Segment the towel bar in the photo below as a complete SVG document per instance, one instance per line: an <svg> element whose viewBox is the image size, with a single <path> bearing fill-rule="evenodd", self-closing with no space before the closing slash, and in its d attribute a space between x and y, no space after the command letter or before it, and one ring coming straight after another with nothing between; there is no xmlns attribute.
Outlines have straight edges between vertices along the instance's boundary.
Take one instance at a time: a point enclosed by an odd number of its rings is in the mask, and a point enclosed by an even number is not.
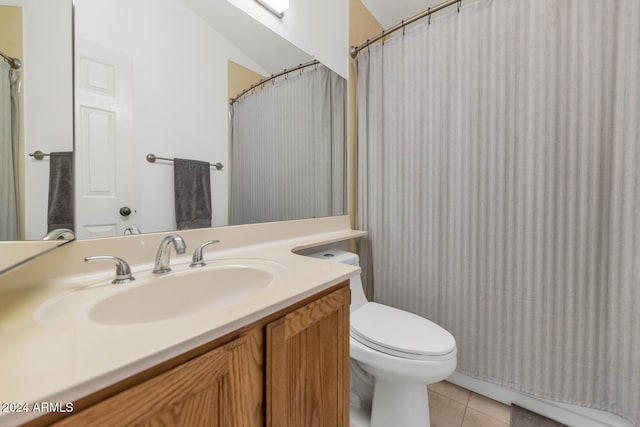
<svg viewBox="0 0 640 427"><path fill-rule="evenodd" d="M165 160L173 162L175 160L171 158L160 157L150 153L146 155L146 160L151 163L153 163L157 160ZM214 164L208 163L211 165L210 166L214 167L218 170L220 170L224 167L222 163L218 162Z"/></svg>

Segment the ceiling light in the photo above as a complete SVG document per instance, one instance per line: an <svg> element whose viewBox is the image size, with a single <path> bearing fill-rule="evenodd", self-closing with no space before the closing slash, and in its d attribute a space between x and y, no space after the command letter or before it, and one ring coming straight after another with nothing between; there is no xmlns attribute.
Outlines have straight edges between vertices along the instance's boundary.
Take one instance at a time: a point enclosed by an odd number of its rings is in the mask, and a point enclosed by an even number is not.
<svg viewBox="0 0 640 427"><path fill-rule="evenodd" d="M284 11L289 8L289 0L254 0L256 1L272 13L281 18L284 16Z"/></svg>

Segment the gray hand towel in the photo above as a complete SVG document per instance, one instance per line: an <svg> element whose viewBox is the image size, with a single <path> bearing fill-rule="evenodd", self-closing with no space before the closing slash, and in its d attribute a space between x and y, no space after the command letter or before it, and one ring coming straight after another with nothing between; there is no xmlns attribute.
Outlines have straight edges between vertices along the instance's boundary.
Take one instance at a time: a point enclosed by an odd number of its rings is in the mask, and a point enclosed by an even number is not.
<svg viewBox="0 0 640 427"><path fill-rule="evenodd" d="M210 165L206 162L174 158L174 178L175 210L177 229L180 230L196 228L211 227L212 210L211 206Z"/></svg>
<svg viewBox="0 0 640 427"><path fill-rule="evenodd" d="M74 231L74 205L73 200L74 196L73 185L73 152L50 152L50 164L48 204L47 227L47 232L60 228L66 228Z"/></svg>

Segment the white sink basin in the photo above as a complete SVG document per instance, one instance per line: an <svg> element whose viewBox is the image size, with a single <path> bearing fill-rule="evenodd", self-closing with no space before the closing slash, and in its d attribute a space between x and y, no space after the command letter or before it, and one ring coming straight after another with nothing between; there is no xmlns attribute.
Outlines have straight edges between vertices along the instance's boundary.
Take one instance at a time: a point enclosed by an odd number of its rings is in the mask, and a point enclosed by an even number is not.
<svg viewBox="0 0 640 427"><path fill-rule="evenodd" d="M160 275L148 273L140 274L135 281L125 284L115 285L105 282L66 293L44 303L36 312L36 319L42 322L60 320L69 316L80 316L95 323L107 325L125 325L166 320L200 314L210 311L217 310L237 304L256 296L271 284L276 276L284 271L284 266L264 260L243 260L243 262L221 262L197 269L183 267L175 268L172 272Z"/></svg>
<svg viewBox="0 0 640 427"><path fill-rule="evenodd" d="M89 318L95 322L105 324L127 324L149 322L190 315L209 310L213 310L232 305L253 294L267 287L274 278L269 272L255 268L236 266L226 266L205 271L182 274L177 273L159 277L141 286L135 286L135 281L131 288L98 302L88 311Z"/></svg>

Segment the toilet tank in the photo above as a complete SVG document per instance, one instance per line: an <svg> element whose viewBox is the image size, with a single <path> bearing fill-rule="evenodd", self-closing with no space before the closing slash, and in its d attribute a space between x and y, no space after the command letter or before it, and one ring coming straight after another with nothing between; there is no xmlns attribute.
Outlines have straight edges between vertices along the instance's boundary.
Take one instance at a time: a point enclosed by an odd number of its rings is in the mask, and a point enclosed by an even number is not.
<svg viewBox="0 0 640 427"><path fill-rule="evenodd" d="M326 260L336 262L359 266L359 257L357 254L342 250L325 250L320 252L309 254L308 256Z"/></svg>
<svg viewBox="0 0 640 427"><path fill-rule="evenodd" d="M359 257L357 254L342 250L325 250L315 253L309 254L308 256L325 260L347 264L359 267ZM352 312L359 308L368 302L365 296L360 275L359 274L350 278L351 299L350 312Z"/></svg>

